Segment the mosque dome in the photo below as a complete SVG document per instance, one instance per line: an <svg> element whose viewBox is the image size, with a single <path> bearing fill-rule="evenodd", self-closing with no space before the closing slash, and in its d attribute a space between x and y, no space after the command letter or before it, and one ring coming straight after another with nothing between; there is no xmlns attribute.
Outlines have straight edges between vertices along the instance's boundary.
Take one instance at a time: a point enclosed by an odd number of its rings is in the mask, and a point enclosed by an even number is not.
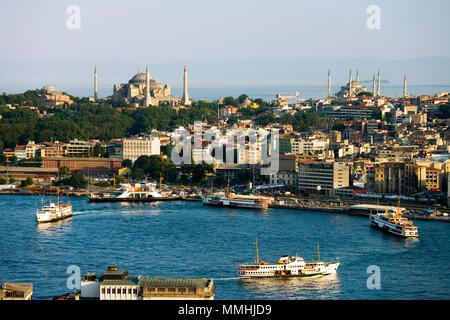
<svg viewBox="0 0 450 320"><path fill-rule="evenodd" d="M142 72L138 73L132 77L129 81L129 83L134 83L145 82L146 80L146 74Z"/></svg>

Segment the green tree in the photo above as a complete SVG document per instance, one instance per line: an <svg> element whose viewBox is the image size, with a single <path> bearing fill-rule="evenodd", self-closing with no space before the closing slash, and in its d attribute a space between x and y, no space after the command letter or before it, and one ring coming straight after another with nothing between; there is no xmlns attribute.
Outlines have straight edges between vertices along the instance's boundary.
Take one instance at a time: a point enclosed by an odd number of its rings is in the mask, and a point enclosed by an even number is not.
<svg viewBox="0 0 450 320"><path fill-rule="evenodd" d="M67 166L63 166L58 169L58 173L60 177L64 177L70 174L70 170Z"/></svg>
<svg viewBox="0 0 450 320"><path fill-rule="evenodd" d="M122 166L128 168L132 168L133 164L131 160L130 159L126 159L122 161Z"/></svg>
<svg viewBox="0 0 450 320"><path fill-rule="evenodd" d="M382 111L379 109L377 108L373 110L371 116L374 119L378 120L382 120Z"/></svg>
<svg viewBox="0 0 450 320"><path fill-rule="evenodd" d="M29 177L27 178L21 182L21 187L26 187L34 184L34 182L32 178Z"/></svg>

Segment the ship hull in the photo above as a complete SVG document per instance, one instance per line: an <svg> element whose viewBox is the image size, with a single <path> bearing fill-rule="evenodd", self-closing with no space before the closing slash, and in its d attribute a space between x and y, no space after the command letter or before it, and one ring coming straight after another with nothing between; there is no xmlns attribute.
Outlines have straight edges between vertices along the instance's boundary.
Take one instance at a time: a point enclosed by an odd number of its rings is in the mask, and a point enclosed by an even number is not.
<svg viewBox="0 0 450 320"><path fill-rule="evenodd" d="M69 218L73 216L73 213L72 213L68 214L68 215L56 218L54 218L46 220L38 220L38 223L49 223L58 221L63 220Z"/></svg>
<svg viewBox="0 0 450 320"><path fill-rule="evenodd" d="M153 197L143 198L89 198L89 202L150 202L165 201L169 201L182 200L182 198L177 196L178 197L159 197L151 198Z"/></svg>
<svg viewBox="0 0 450 320"><path fill-rule="evenodd" d="M335 262L331 263L326 263L325 265L317 266L310 268L300 267L302 268L285 269L282 267L277 266L273 266L276 270L267 271L263 270L249 270L249 272L242 271L238 271L238 277L242 279L261 278L309 278L320 277L336 273L339 266L340 262Z"/></svg>
<svg viewBox="0 0 450 320"><path fill-rule="evenodd" d="M234 200L222 199L217 200L211 199L204 197L201 198L203 205L219 207L226 207L235 208L264 210L268 209L269 204L264 202L262 203L255 203L251 201Z"/></svg>

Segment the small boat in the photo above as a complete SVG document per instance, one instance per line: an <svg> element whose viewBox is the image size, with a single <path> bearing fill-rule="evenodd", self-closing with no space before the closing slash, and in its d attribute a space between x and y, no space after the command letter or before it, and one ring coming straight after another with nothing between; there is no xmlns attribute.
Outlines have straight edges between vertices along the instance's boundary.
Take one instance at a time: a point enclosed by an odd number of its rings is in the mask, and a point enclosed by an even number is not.
<svg viewBox="0 0 450 320"><path fill-rule="evenodd" d="M36 212L36 216L38 223L43 223L52 222L68 218L73 215L72 208L71 204L60 204L59 199L59 188L55 187L50 187L56 189L57 189L58 195L58 200L56 204L54 202L50 202L49 205L44 205L42 199L42 208Z"/></svg>
<svg viewBox="0 0 450 320"><path fill-rule="evenodd" d="M386 209L385 213L378 213L378 209L376 214L372 214L369 216L371 224L374 228L379 229L388 233L407 238L412 237L418 237L418 228L411 222L402 216L404 212L399 205L395 211Z"/></svg>
<svg viewBox="0 0 450 320"><path fill-rule="evenodd" d="M320 253L317 261L306 262L305 260L297 255L291 256L286 255L281 257L277 263L273 263L271 264L264 261L260 261L259 258L257 243L257 238L256 240L256 247L257 257L255 262L251 264L243 264L238 266L238 277L243 278L256 278L279 277L320 277L336 273L340 263L339 261L333 262L326 262L320 261Z"/></svg>
<svg viewBox="0 0 450 320"><path fill-rule="evenodd" d="M133 186L130 184L120 184L114 193L95 194L91 193L89 197L89 202L149 202L162 201L177 200L181 200L181 197L176 195L170 194L164 194L156 191L156 185L149 183L137 183Z"/></svg>
<svg viewBox="0 0 450 320"><path fill-rule="evenodd" d="M228 185L225 192L221 192L213 193L212 189L210 194L205 196L201 196L202 203L205 205L223 207L245 208L248 209L268 209L269 205L273 203L275 199L268 197L259 196L251 195L238 195L229 192L229 180Z"/></svg>

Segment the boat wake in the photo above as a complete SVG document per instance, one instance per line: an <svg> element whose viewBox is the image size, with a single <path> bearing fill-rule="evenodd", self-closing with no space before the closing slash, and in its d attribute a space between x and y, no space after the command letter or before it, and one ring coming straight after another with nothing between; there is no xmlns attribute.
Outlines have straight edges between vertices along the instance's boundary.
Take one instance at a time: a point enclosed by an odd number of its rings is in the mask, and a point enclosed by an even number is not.
<svg viewBox="0 0 450 320"><path fill-rule="evenodd" d="M232 280L236 280L240 278L238 277L226 277L224 278L212 278L212 280L217 281L223 281Z"/></svg>

